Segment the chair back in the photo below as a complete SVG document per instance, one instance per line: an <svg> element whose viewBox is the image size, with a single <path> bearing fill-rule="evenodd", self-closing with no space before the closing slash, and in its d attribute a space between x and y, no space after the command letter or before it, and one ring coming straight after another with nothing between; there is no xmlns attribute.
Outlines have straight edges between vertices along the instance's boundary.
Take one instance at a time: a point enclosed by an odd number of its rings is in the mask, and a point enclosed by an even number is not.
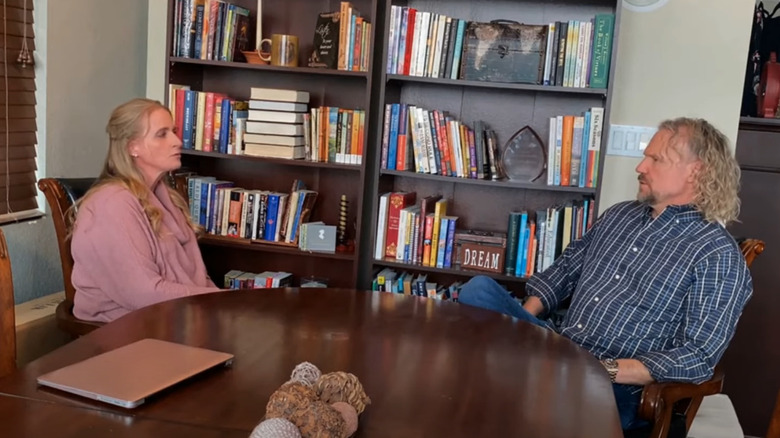
<svg viewBox="0 0 780 438"><path fill-rule="evenodd" d="M10 257L3 231L0 228L0 377L12 372L16 367L16 337L14 299Z"/></svg>
<svg viewBox="0 0 780 438"><path fill-rule="evenodd" d="M68 211L89 189L95 182L96 178L44 178L38 181L38 187L44 193L50 208L58 243L66 299L58 305L55 313L58 325L62 330L74 336L81 336L99 327L104 324L95 322L79 320L73 314L73 307L75 291L71 278L74 261L71 253L69 237L70 233L70 225L68 219Z"/></svg>
<svg viewBox="0 0 780 438"><path fill-rule="evenodd" d="M67 218L68 211L87 191L95 182L96 178L44 178L38 181L38 187L44 194L50 207L52 220L55 228L59 249L66 299L72 302L75 294L75 289L72 284L71 277L73 266L73 260L70 249L69 235L70 229Z"/></svg>
<svg viewBox="0 0 780 438"><path fill-rule="evenodd" d="M763 241L756 239L738 239L739 246L742 253L745 258L748 269L751 266L755 258L763 252L765 245Z"/></svg>

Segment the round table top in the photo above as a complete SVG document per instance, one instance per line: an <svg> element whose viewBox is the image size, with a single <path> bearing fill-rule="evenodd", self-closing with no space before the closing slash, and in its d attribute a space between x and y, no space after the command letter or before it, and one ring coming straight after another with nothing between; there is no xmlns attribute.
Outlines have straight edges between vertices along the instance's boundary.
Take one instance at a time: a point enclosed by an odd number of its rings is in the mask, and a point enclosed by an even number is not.
<svg viewBox="0 0 780 438"><path fill-rule="evenodd" d="M4 393L119 412L124 415L196 425L251 431L262 419L269 396L288 379L296 364L310 361L324 372L347 371L358 376L372 402L360 417L358 437L498 436L571 437L622 437L611 385L603 368L592 355L557 333L497 313L457 303L388 293L335 289L288 288L233 291L177 299L140 309L98 329L53 352L0 381L0 394ZM155 338L232 353L236 357L231 368L214 370L170 388L130 411L38 387L35 380L39 375L143 338Z"/></svg>

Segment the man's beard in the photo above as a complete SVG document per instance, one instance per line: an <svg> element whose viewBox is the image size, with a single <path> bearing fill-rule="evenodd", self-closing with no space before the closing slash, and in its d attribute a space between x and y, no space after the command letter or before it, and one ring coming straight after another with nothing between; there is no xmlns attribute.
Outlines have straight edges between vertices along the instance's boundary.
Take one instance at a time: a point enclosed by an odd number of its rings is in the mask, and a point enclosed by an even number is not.
<svg viewBox="0 0 780 438"><path fill-rule="evenodd" d="M648 192L644 194L642 193L641 184L637 194L637 200L642 203L652 205L656 203L656 198L653 193L649 190L649 186L645 185L648 189ZM641 174L637 178L640 183L644 182L646 185L646 182Z"/></svg>

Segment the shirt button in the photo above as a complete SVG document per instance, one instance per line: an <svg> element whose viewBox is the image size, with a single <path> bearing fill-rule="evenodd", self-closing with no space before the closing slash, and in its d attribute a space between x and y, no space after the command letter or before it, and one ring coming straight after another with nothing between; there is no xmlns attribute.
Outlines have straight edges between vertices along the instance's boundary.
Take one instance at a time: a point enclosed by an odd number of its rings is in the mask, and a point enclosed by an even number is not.
<svg viewBox="0 0 780 438"><path fill-rule="evenodd" d="M638 248L637 247L633 247L632 250L633 252L637 252L638 250Z"/></svg>
<svg viewBox="0 0 780 438"><path fill-rule="evenodd" d="M598 296L597 298L596 296L594 299L595 302L598 302L599 300Z"/></svg>
<svg viewBox="0 0 780 438"><path fill-rule="evenodd" d="M675 223L678 224L679 224L679 220L675 220Z"/></svg>
<svg viewBox="0 0 780 438"><path fill-rule="evenodd" d="M620 279L620 275L615 275L615 279L619 279L618 280Z"/></svg>
<svg viewBox="0 0 780 438"><path fill-rule="evenodd" d="M577 327L578 329L582 329L582 324L578 324Z"/></svg>

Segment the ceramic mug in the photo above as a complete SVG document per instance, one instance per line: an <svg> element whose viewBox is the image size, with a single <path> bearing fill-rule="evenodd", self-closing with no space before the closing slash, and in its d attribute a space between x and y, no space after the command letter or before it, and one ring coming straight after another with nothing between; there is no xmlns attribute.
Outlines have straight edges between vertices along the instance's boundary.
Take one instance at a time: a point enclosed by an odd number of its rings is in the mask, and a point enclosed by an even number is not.
<svg viewBox="0 0 780 438"><path fill-rule="evenodd" d="M272 34L270 39L267 38L262 40L260 45L261 59L268 62L272 65L279 66L298 67L298 37L293 35L277 34ZM263 45L270 44L270 56L267 54L269 51Z"/></svg>

